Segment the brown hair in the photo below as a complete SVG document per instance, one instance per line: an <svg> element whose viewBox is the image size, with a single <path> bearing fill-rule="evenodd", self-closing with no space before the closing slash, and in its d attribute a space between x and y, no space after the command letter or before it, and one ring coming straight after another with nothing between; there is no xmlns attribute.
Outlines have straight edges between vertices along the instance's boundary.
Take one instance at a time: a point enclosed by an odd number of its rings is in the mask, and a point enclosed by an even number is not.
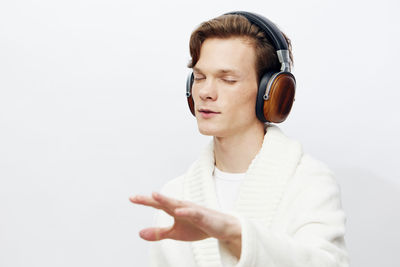
<svg viewBox="0 0 400 267"><path fill-rule="evenodd" d="M223 15L216 18L204 22L197 27L191 35L189 44L191 59L188 65L189 68L193 68L199 60L202 43L208 38L218 38L225 39L233 37L243 37L249 40L254 45L256 57L256 65L255 67L257 74L258 81L260 79L262 74L268 71L278 71L281 65L280 64L275 49L262 30L257 26L249 22L244 16L238 15ZM286 35L282 33L288 44L291 62L293 62L291 43L290 39Z"/></svg>

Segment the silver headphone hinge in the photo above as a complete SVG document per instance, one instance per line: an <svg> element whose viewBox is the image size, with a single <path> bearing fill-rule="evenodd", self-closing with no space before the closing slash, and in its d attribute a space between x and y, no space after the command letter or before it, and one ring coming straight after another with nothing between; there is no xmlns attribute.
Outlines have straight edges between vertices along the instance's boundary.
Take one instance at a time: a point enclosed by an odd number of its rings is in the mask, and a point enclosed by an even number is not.
<svg viewBox="0 0 400 267"><path fill-rule="evenodd" d="M291 62L289 50L277 50L277 54L280 64L281 62L281 67L280 71L283 72L291 72Z"/></svg>

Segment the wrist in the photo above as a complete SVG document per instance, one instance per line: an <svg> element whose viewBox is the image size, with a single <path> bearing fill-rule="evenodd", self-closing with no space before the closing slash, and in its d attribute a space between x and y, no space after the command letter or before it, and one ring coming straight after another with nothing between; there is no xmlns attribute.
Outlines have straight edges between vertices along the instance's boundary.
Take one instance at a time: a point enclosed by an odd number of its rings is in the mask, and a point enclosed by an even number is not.
<svg viewBox="0 0 400 267"><path fill-rule="evenodd" d="M234 216L230 222L231 222L227 229L229 229L227 237L220 241L228 248L231 253L239 259L240 257L241 252L242 234L240 220L235 217Z"/></svg>

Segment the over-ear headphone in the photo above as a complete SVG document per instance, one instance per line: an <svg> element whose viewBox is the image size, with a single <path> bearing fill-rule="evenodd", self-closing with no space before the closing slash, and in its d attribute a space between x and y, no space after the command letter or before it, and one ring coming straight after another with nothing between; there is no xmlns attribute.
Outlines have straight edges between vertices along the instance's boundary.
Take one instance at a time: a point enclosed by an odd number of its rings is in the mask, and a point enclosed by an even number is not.
<svg viewBox="0 0 400 267"><path fill-rule="evenodd" d="M294 101L296 82L294 75L291 72L291 60L289 55L288 44L281 32L270 20L260 15L243 11L225 13L224 15L242 15L251 23L257 26L263 31L265 32L267 38L270 40L276 51L281 67L280 72L272 71L264 73L261 78L259 84L256 103L256 115L259 120L263 122L268 122L279 123L284 121L289 114ZM193 100L191 92L194 79L193 72L191 72L187 78L186 87L186 94L189 107L192 114L195 115L195 104Z"/></svg>

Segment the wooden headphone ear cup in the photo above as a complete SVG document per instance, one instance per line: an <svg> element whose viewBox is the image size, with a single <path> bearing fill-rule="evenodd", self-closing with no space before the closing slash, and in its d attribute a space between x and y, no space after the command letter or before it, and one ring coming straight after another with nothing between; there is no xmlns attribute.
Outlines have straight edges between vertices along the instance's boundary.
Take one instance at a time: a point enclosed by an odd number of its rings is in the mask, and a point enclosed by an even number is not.
<svg viewBox="0 0 400 267"><path fill-rule="evenodd" d="M263 109L264 109L264 116L269 122L278 123L282 122L286 119L290 112L294 101L296 82L294 77L291 73L287 72L281 72L276 75L271 82L271 87L268 100L265 101Z"/></svg>
<svg viewBox="0 0 400 267"><path fill-rule="evenodd" d="M191 112L194 117L195 115L195 110L194 105L195 107L194 103L193 98L192 96L188 97L187 96L188 105Z"/></svg>
<svg viewBox="0 0 400 267"><path fill-rule="evenodd" d="M275 73L276 72L267 72L265 73L264 73L260 80L257 94L256 105L256 115L258 119L262 122L268 122L267 118L265 116L264 107L265 109L266 101L264 101L264 96L266 92L268 86L268 82L272 77Z"/></svg>

